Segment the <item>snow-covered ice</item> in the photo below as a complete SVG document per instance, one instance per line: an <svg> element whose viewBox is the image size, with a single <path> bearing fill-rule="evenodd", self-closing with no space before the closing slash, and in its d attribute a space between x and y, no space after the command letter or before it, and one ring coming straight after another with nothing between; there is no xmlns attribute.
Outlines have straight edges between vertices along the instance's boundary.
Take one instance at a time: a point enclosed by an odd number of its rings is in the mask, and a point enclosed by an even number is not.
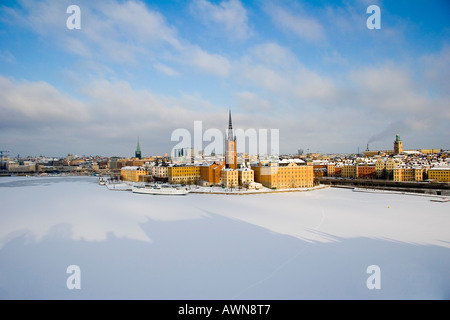
<svg viewBox="0 0 450 320"><path fill-rule="evenodd" d="M332 188L308 192L238 196L229 195L191 194L184 196L158 196L134 194L126 191L115 192L97 184L97 179L90 177L9 177L0 179L0 299L283 299L450 299L450 203L431 202L430 198L395 194L357 193L350 190ZM69 290L66 285L68 265L78 265L81 270L81 290ZM381 290L369 290L365 282L370 275L366 271L369 265L379 265L381 272Z"/></svg>

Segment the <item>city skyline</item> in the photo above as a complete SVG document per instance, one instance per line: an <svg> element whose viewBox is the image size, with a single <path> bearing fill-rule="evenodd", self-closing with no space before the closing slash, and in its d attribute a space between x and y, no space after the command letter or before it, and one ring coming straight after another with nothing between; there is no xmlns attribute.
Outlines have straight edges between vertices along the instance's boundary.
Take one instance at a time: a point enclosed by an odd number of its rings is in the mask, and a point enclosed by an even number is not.
<svg viewBox="0 0 450 320"><path fill-rule="evenodd" d="M300 150L324 153L354 153L365 150L368 142L371 149L392 149L394 135L401 134L405 149L430 148L449 149L450 97L450 55L448 14L450 5L444 1L391 2L370 0L333 2L329 1L205 1L76 1L81 10L81 29L69 30L66 25L69 15L66 11L73 1L22 1L5 1L0 9L0 113L0 149L10 151L9 155L64 156L68 153L126 157L134 154L138 137L143 156L168 154L176 143L171 141L171 133L180 127L193 132L194 121L203 121L203 129L216 128L225 133L224 121L231 107L235 129L280 129L280 154L292 154ZM365 11L370 4L381 7L381 30L369 30L365 23L370 15Z"/></svg>

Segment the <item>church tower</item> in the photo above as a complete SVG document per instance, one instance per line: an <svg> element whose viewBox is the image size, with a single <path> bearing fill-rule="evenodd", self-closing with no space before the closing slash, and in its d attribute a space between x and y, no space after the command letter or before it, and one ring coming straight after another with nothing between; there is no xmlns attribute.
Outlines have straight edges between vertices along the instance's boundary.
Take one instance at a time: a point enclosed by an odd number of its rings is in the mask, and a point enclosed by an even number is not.
<svg viewBox="0 0 450 320"><path fill-rule="evenodd" d="M227 138L225 142L225 168L237 169L237 161L236 142L236 138L234 135L232 125L231 110L229 110L229 121Z"/></svg>
<svg viewBox="0 0 450 320"><path fill-rule="evenodd" d="M138 136L137 150L136 148L135 154L135 158L138 158L140 161L142 157L141 154L140 145L139 141L139 137Z"/></svg>
<svg viewBox="0 0 450 320"><path fill-rule="evenodd" d="M401 154L403 151L403 147L401 139L399 134L396 135L396 140L394 142L394 154Z"/></svg>

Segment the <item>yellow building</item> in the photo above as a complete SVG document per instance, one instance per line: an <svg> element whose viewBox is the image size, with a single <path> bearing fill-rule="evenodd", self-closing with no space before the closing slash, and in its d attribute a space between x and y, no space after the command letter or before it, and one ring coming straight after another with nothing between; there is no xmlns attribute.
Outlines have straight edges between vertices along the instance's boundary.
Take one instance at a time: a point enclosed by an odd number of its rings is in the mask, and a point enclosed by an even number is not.
<svg viewBox="0 0 450 320"><path fill-rule="evenodd" d="M224 168L221 172L222 183L225 188L230 188L237 187L239 184L239 178L238 170L228 168Z"/></svg>
<svg viewBox="0 0 450 320"><path fill-rule="evenodd" d="M347 165L343 165L341 169L341 177L346 178L356 178L357 176L358 166L355 164L345 164Z"/></svg>
<svg viewBox="0 0 450 320"><path fill-rule="evenodd" d="M375 166L375 174L376 178L380 179L381 178L385 177L385 167L386 169L385 163L382 158L380 158L376 161Z"/></svg>
<svg viewBox="0 0 450 320"><path fill-rule="evenodd" d="M393 178L394 168L400 163L392 158L389 158L386 162L385 164L386 178L390 180L394 179Z"/></svg>
<svg viewBox="0 0 450 320"><path fill-rule="evenodd" d="M394 181L399 182L404 182L423 181L423 174L425 170L424 168L416 167L411 167L397 166L399 167L395 167L393 173L394 177Z"/></svg>
<svg viewBox="0 0 450 320"><path fill-rule="evenodd" d="M125 167L121 167L121 178L123 181L127 181L136 182L143 181L143 176L144 176L148 175L148 171L146 168L134 166L129 166Z"/></svg>
<svg viewBox="0 0 450 320"><path fill-rule="evenodd" d="M254 183L254 172L252 169L248 168L241 168L237 170L238 172L238 182L240 186L249 186L253 181Z"/></svg>
<svg viewBox="0 0 450 320"><path fill-rule="evenodd" d="M420 149L419 151L424 154L431 154L440 153L441 151L441 149Z"/></svg>
<svg viewBox="0 0 450 320"><path fill-rule="evenodd" d="M428 170L428 179L435 180L441 182L450 182L450 167L435 167Z"/></svg>
<svg viewBox="0 0 450 320"><path fill-rule="evenodd" d="M305 165L298 165L294 162L285 165L281 165L277 163L270 163L264 166L255 166L251 168L255 171L255 181L260 183L267 188L275 189L298 188L302 188L313 187L314 183L314 175L313 166Z"/></svg>
<svg viewBox="0 0 450 320"><path fill-rule="evenodd" d="M336 165L333 163L329 164L327 164L327 176L330 177L334 177L336 172Z"/></svg>
<svg viewBox="0 0 450 320"><path fill-rule="evenodd" d="M187 184L185 185L196 184L200 179L200 166L184 165L178 166L168 167L168 182L172 184Z"/></svg>

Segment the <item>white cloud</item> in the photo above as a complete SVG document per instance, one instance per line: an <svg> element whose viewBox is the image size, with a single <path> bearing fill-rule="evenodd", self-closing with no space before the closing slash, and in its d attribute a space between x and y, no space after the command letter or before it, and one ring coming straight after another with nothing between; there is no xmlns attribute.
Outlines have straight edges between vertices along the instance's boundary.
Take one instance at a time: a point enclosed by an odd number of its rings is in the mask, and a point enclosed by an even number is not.
<svg viewBox="0 0 450 320"><path fill-rule="evenodd" d="M421 62L424 73L425 78L428 82L435 90L439 90L439 93L445 95L450 96L450 85L449 81L450 77L450 45L445 45L439 52L427 55L422 58L420 62Z"/></svg>
<svg viewBox="0 0 450 320"><path fill-rule="evenodd" d="M316 43L323 42L326 38L325 29L319 21L305 14L293 13L289 10L272 4L265 7L265 11L271 18L274 24L279 28L293 34L306 41Z"/></svg>
<svg viewBox="0 0 450 320"><path fill-rule="evenodd" d="M70 3L69 0L56 1L46 0L38 2L27 0L22 0L22 9L2 8L2 17L7 19L8 23L25 27L38 34L51 39L59 46L73 54L96 61L103 64L109 62L126 65L141 63L142 59L149 61L159 61L152 64L155 68L164 73L172 76L177 74L173 68L169 68L164 62L175 62L207 74L223 77L228 75L231 65L227 58L220 54L208 52L200 47L180 38L176 29L169 24L161 13L149 8L141 1L125 1L107 0L99 2L80 0L78 4L81 9L81 30L67 30L66 25L66 20L68 16L65 10ZM235 8L237 4L233 2L230 8Z"/></svg>
<svg viewBox="0 0 450 320"><path fill-rule="evenodd" d="M65 11L72 2L68 0L55 1L51 0L38 1L20 0L21 8L14 9L2 7L3 18L9 23L25 27L38 34L54 40L56 44L70 52L85 57L95 56L102 59L107 58L117 62L135 62L136 54L149 53L152 49L150 45L156 47L165 46L180 49L180 45L175 29L167 24L164 18L160 13L148 9L142 1L129 1L121 2L110 0L96 2L81 0L77 3L81 10L81 30L67 30L66 25L66 20L69 16Z"/></svg>
<svg viewBox="0 0 450 320"><path fill-rule="evenodd" d="M2 115L1 120L2 126L9 126L15 123L19 124L31 121L38 121L43 124L62 122L62 123L83 121L89 118L87 110L83 104L58 91L56 88L46 82L14 81L0 75L0 112Z"/></svg>
<svg viewBox="0 0 450 320"><path fill-rule="evenodd" d="M166 75L171 76L178 76L179 74L179 73L170 67L166 65L159 63L158 63L154 65L154 68L159 71Z"/></svg>
<svg viewBox="0 0 450 320"><path fill-rule="evenodd" d="M9 50L0 50L0 60L5 62L8 63L14 63L16 62L16 58L15 57Z"/></svg>
<svg viewBox="0 0 450 320"><path fill-rule="evenodd" d="M336 86L331 78L319 74L303 65L290 50L275 43L269 43L256 46L250 49L247 54L236 68L239 77L247 80L247 83L269 91L291 101L298 101L299 98L306 102L305 106L313 102L327 103L331 101L336 97L337 91Z"/></svg>
<svg viewBox="0 0 450 320"><path fill-rule="evenodd" d="M217 54L213 54L206 51L197 46L190 45L185 47L185 50L182 55L180 62L189 64L195 67L199 70L205 73L214 75L222 77L225 77L229 75L231 67L230 61L225 57L221 55Z"/></svg>
<svg viewBox="0 0 450 320"><path fill-rule="evenodd" d="M194 0L191 5L191 12L195 15L201 18L202 21L209 25L219 25L226 33L229 38L237 40L246 40L252 33L248 25L247 11L239 0L233 0L223 1L216 5L206 0Z"/></svg>
<svg viewBox="0 0 450 320"><path fill-rule="evenodd" d="M357 96L363 107L370 107L376 110L388 111L392 113L408 113L423 112L430 109L432 106L426 91L411 80L412 76L407 70L396 68L393 66L387 66L379 68L370 67L350 72L350 78L357 86Z"/></svg>
<svg viewBox="0 0 450 320"><path fill-rule="evenodd" d="M272 104L270 101L261 98L256 94L252 92L245 91L241 91L235 93L236 104L239 110L250 111L263 112L272 108Z"/></svg>

